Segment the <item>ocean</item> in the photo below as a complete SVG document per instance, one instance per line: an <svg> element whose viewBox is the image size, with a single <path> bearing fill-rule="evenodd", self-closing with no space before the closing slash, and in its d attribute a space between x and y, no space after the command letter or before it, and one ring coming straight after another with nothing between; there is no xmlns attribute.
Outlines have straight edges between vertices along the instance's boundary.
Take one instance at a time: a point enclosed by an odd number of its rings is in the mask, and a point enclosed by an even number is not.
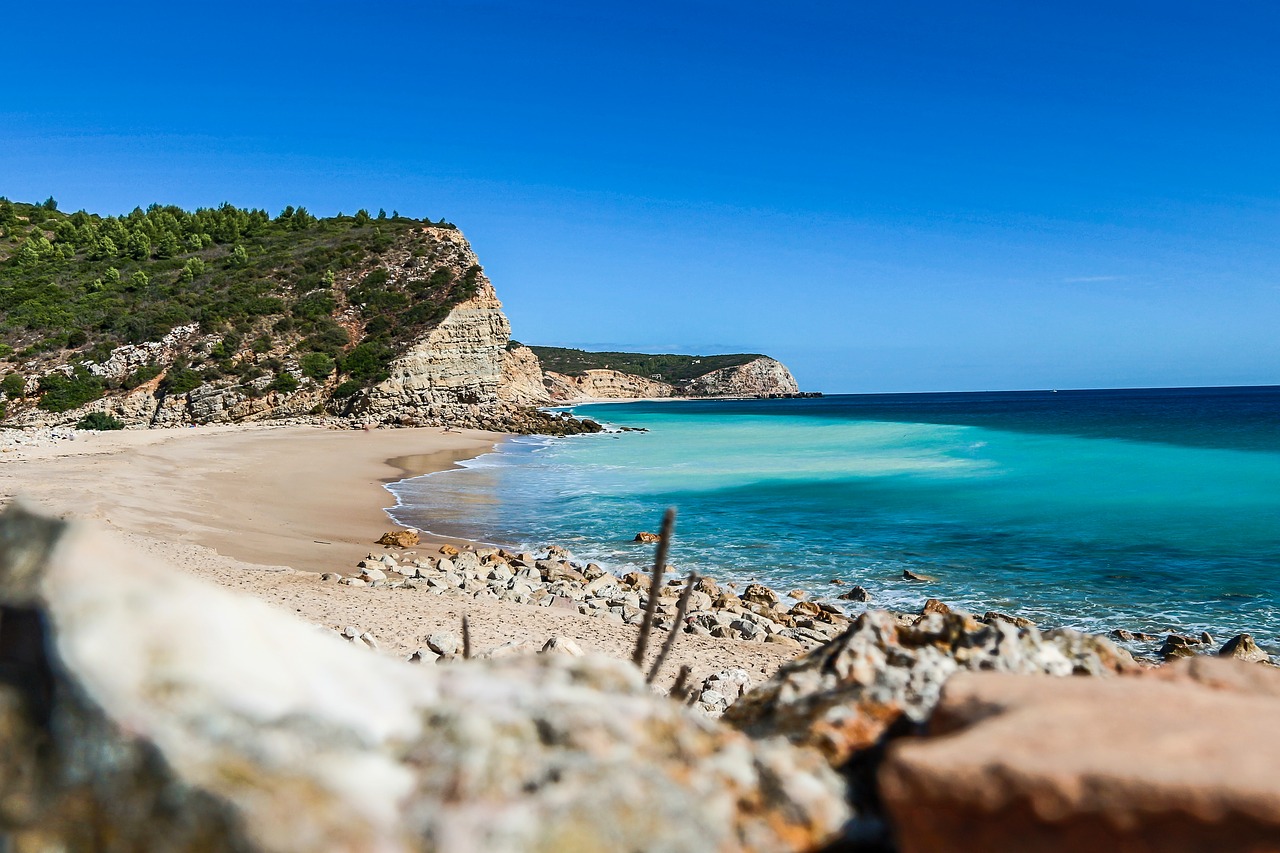
<svg viewBox="0 0 1280 853"><path fill-rule="evenodd" d="M525 548L557 543L619 571L647 567L653 549L629 541L641 530L656 531L665 506L679 511L671 564L728 581L760 580L784 592L797 586L827 597L843 591L832 579L867 587L876 606L917 609L928 596L980 613L991 609L1029 617L1039 624L1100 632L1116 628L1155 633L1209 631L1218 642L1245 630L1272 651L1280 650L1280 387L826 396L796 400L640 402L584 406L574 411L606 424L647 429L559 439L517 438L455 470L405 480L390 487L400 504L392 513L400 523L442 534ZM903 580L903 569L935 579L924 583Z"/></svg>

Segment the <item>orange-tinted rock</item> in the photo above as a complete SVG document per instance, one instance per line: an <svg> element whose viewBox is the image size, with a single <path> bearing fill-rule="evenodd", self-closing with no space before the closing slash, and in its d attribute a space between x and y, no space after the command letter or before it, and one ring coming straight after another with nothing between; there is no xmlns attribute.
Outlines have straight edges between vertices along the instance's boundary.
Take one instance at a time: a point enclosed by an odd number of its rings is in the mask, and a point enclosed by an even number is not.
<svg viewBox="0 0 1280 853"><path fill-rule="evenodd" d="M1227 641L1217 654L1222 657L1233 658L1248 662L1268 662L1270 658L1268 654L1258 646L1250 634L1243 633Z"/></svg>
<svg viewBox="0 0 1280 853"><path fill-rule="evenodd" d="M1139 676L1109 679L1054 678L996 673L960 673L948 682L928 724L929 738L896 741L880 771L880 790L902 853L961 853L965 851L1124 851L1128 853L1182 853L1280 850L1280 742L1273 725L1280 716L1280 672L1234 661L1201 658L1179 662Z"/></svg>
<svg viewBox="0 0 1280 853"><path fill-rule="evenodd" d="M928 615L933 613L937 613L943 615L947 615L952 612L951 608L936 598L928 598L924 604L921 611L921 615Z"/></svg>
<svg viewBox="0 0 1280 853"><path fill-rule="evenodd" d="M780 597L772 589L760 584L750 584L743 593L742 598L745 601L765 605L772 607L778 603Z"/></svg>
<svg viewBox="0 0 1280 853"><path fill-rule="evenodd" d="M650 532L638 532L632 541L638 543L654 544L660 541L660 536Z"/></svg>
<svg viewBox="0 0 1280 853"><path fill-rule="evenodd" d="M439 547L439 552L444 555L450 557L456 556L460 553L458 548L448 544L444 544Z"/></svg>
<svg viewBox="0 0 1280 853"><path fill-rule="evenodd" d="M395 547L404 548L410 547L418 545L420 541L418 533L413 530L402 530L398 531L390 531L383 534L377 542L378 544Z"/></svg>

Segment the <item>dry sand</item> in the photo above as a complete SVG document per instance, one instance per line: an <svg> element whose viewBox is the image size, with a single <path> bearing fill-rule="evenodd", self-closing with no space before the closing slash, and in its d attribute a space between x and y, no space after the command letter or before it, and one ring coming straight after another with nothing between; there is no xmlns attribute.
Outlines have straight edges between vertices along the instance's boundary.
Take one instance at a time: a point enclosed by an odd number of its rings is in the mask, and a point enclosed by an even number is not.
<svg viewBox="0 0 1280 853"><path fill-rule="evenodd" d="M276 603L312 623L333 628L354 626L375 636L384 652L405 655L423 645L428 633L458 629L463 612L469 615L475 648L482 651L514 639L540 643L553 635L571 637L587 651L629 658L637 629L576 613L507 602L475 601L457 592L439 596L423 591L352 587L320 581L318 572L354 573L356 562L370 552L383 552L374 540L394 526L382 508L395 502L383 486L404 477L437 471L490 450L504 436L480 431L444 432L438 428L353 430L300 426L227 426L77 434L77 439L0 453L0 503L17 497L58 516L90 519L114 529L136 546L179 568ZM727 667L746 669L758 681L794 654L785 648L684 634L680 638L660 681L668 683L681 664L689 663L696 678ZM439 546L438 538L411 550L425 553Z"/></svg>

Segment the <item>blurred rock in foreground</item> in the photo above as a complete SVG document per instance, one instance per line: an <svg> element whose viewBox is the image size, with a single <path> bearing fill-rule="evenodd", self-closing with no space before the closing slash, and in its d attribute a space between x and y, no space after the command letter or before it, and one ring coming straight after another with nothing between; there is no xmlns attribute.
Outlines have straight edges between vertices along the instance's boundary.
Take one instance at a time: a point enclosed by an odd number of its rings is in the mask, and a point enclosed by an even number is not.
<svg viewBox="0 0 1280 853"><path fill-rule="evenodd" d="M1128 853L1260 853L1280 850L1280 742L1275 725L1280 716L1280 669L1254 663L1200 658L1181 661L1136 677L1105 679L1057 679L990 673L964 673L949 681L928 725L928 738L897 740L881 768L881 792L903 853L956 853L1014 849L1042 853L1121 851Z"/></svg>
<svg viewBox="0 0 1280 853"><path fill-rule="evenodd" d="M264 604L153 563L97 529L51 521L11 508L0 521L0 848L17 850L520 851L809 850L836 834L849 816L842 783L818 753L777 740L759 743L649 692L635 668L618 660L540 654L422 668L383 658Z"/></svg>

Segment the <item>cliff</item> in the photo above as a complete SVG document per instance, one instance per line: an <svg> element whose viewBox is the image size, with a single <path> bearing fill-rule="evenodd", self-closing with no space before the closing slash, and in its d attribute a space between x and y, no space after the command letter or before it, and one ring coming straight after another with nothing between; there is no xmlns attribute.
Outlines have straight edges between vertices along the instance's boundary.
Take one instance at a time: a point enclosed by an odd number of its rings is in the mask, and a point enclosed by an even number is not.
<svg viewBox="0 0 1280 853"><path fill-rule="evenodd" d="M696 378L686 386L685 392L688 396L703 397L752 397L791 396L799 393L798 385L788 369L781 363L771 358L761 357L742 365L720 369Z"/></svg>
<svg viewBox="0 0 1280 853"><path fill-rule="evenodd" d="M613 370L593 369L576 376L566 375L550 371L544 373L544 383L552 399L556 401L567 401L597 399L637 399L670 397L675 395L676 389L670 384Z"/></svg>

